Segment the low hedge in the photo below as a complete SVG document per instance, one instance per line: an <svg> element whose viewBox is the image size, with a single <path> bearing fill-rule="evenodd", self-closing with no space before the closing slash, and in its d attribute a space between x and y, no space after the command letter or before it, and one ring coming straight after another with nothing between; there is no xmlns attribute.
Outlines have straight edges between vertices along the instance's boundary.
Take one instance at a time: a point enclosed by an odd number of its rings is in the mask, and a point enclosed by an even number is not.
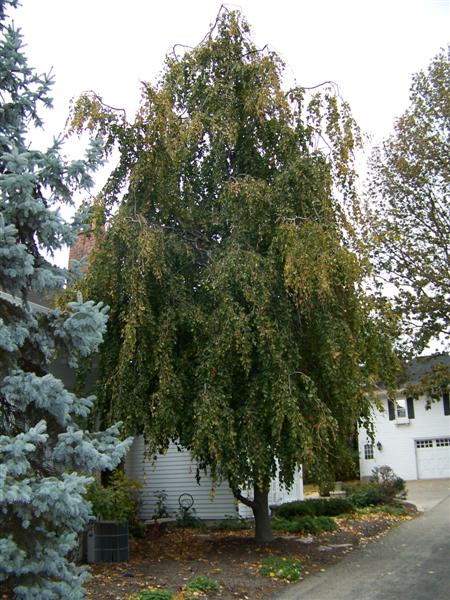
<svg viewBox="0 0 450 600"><path fill-rule="evenodd" d="M275 517L272 521L272 527L274 531L282 531L292 533L298 533L300 532L314 534L319 534L325 531L333 531L337 529L337 525L332 518L325 516L317 516L315 517L306 515L289 519L281 517Z"/></svg>
<svg viewBox="0 0 450 600"><path fill-rule="evenodd" d="M336 516L341 514L353 512L355 508L352 502L346 498L331 498L329 499L311 499L300 501L296 501L283 504L274 511L276 516L287 519L291 519L295 517L306 516L314 517L315 516Z"/></svg>

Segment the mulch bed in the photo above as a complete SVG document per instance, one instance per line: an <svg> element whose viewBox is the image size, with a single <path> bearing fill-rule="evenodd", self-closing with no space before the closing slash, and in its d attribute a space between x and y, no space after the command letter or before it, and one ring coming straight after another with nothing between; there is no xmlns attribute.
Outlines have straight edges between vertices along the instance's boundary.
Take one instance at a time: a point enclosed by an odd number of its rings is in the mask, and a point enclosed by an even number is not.
<svg viewBox="0 0 450 600"><path fill-rule="evenodd" d="M203 575L213 578L219 583L219 591L208 594L208 598L224 600L266 600L289 583L262 576L258 573L262 557L269 555L287 556L299 559L302 564L302 579L315 572L325 570L355 548L360 547L384 534L393 526L414 516L413 510L408 517L396 517L382 513L369 514L355 518L337 518L339 526L337 531L312 537L292 534L280 535L269 544L257 547L252 538L254 531L222 532L206 530L168 528L165 532L150 527L145 537L131 541L130 559L127 563L96 565L92 566L92 577L87 587L89 600L123 600L133 593L149 587L159 588L178 592L192 578Z"/></svg>

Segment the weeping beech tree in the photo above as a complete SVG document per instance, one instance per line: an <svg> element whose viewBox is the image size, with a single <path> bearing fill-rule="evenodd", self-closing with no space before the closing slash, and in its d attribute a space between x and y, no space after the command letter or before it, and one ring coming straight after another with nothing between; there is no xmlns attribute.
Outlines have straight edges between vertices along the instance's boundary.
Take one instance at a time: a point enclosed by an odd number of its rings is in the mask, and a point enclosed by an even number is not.
<svg viewBox="0 0 450 600"><path fill-rule="evenodd" d="M303 462L323 477L343 460L350 460L348 442L358 420L369 418L368 390L392 365L389 326L362 287L367 265L357 253L356 230L358 211L351 157L359 136L348 107L326 84L313 93L299 87L286 92L281 88L282 62L272 51L257 48L249 37L249 28L239 13L222 10L212 30L198 47L168 57L161 80L155 87L145 83L140 108L132 124L93 93L85 94L75 105L72 123L74 131L86 129L105 135L111 148L117 144L121 158L92 211L96 224L106 228L93 255L84 287L90 296L110 305L110 317L102 351L98 411L106 422L120 419L129 432L144 434L149 451L162 451L174 439L217 478L227 480L236 498L254 510L257 541L271 540L268 506L269 483L278 468L281 481L290 487L297 467Z"/></svg>

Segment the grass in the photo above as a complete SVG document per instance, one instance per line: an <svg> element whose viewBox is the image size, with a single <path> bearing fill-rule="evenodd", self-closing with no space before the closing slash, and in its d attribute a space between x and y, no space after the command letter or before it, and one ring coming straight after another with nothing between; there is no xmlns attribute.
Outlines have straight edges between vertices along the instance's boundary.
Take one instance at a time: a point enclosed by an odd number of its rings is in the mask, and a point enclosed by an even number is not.
<svg viewBox="0 0 450 600"><path fill-rule="evenodd" d="M296 581L300 578L301 572L301 566L300 561L291 558L274 556L269 556L262 559L259 573L264 576L291 581Z"/></svg>

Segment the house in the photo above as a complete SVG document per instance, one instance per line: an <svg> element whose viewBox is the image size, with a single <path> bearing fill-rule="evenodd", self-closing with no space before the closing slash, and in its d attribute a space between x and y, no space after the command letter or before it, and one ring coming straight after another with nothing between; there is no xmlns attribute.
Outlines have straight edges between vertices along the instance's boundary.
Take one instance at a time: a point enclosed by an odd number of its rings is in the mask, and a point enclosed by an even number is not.
<svg viewBox="0 0 450 600"><path fill-rule="evenodd" d="M374 440L370 438L365 428L361 427L358 433L361 478L368 478L376 466L389 465L396 474L406 480L450 478L450 405L448 388L443 390L436 399L432 400L424 390L418 395L421 389L427 386L420 385L437 367L443 369L450 368L450 356L444 353L415 359L406 365L404 383L400 386L395 399L390 399L383 388L378 395L379 406L373 408Z"/></svg>
<svg viewBox="0 0 450 600"><path fill-rule="evenodd" d="M201 472L199 481L197 481L197 463L191 459L189 451L178 448L173 442L166 453L155 458L145 456L145 446L143 436L137 436L134 441L125 459L125 471L128 476L140 480L143 485L141 495L141 517L145 520L151 519L156 512L157 496L160 492L166 493L166 509L172 515L177 515L180 511L179 499L182 494L188 494L192 496L194 513L196 517L204 519L222 519L228 516L240 516L246 518L253 516L250 508L236 501L227 482L215 483L210 476ZM293 487L289 490L281 485L277 477L272 480L269 495L269 505L303 499L303 482L301 470L296 475Z"/></svg>

